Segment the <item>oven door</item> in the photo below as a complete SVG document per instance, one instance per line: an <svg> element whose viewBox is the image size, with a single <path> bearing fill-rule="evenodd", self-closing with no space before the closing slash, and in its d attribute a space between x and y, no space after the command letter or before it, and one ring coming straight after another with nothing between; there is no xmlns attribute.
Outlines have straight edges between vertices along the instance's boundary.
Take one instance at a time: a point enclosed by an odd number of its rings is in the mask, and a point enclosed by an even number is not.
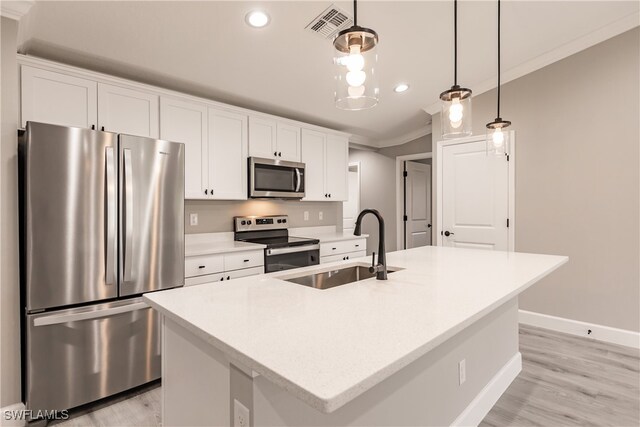
<svg viewBox="0 0 640 427"><path fill-rule="evenodd" d="M300 199L305 196L305 164L296 162L250 157L249 162L249 197L254 198L275 198Z"/></svg>
<svg viewBox="0 0 640 427"><path fill-rule="evenodd" d="M270 249L265 249L265 273L275 272L319 264L320 250L320 244L308 245L284 248Z"/></svg>

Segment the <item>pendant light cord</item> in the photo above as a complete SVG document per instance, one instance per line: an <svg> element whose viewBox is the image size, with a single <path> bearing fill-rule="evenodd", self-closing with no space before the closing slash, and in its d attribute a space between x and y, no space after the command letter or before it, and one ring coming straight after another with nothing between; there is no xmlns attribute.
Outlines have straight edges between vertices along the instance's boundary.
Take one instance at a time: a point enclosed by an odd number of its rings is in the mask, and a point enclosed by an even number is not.
<svg viewBox="0 0 640 427"><path fill-rule="evenodd" d="M354 26L357 26L357 0L354 0L353 11L354 9Z"/></svg>
<svg viewBox="0 0 640 427"><path fill-rule="evenodd" d="M457 86L457 0L454 0L454 86Z"/></svg>
<svg viewBox="0 0 640 427"><path fill-rule="evenodd" d="M500 118L500 108L501 74L501 1L497 0L498 4L498 30L497 34L498 38L498 63L497 61L498 69L497 104L497 118Z"/></svg>

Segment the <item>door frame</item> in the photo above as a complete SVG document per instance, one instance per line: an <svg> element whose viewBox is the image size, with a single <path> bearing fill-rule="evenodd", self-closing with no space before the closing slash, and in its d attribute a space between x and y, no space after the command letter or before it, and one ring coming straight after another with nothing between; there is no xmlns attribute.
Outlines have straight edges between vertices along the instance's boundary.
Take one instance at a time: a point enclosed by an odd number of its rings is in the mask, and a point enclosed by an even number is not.
<svg viewBox="0 0 640 427"><path fill-rule="evenodd" d="M357 203L358 207L357 211L360 212L361 210L361 189L362 191L361 182L361 162L357 161L358 162L349 162L347 169L348 173L347 174L347 199L348 201L349 194L348 181L349 183L348 174L354 166L356 169L358 180L357 178L358 185L357 183L358 189L358 198ZM342 223L342 227L344 230L344 208L343 206ZM344 201L340 202L344 205Z"/></svg>
<svg viewBox="0 0 640 427"><path fill-rule="evenodd" d="M396 247L399 251L403 246L404 231L403 226L403 209L404 205L403 188L403 164L405 161L427 159L434 157L432 152L421 153L398 156L396 158L396 216L397 238ZM432 162L432 191L431 193L432 219L433 224L433 209L434 203L433 180L433 160ZM434 243L433 233L431 242Z"/></svg>
<svg viewBox="0 0 640 427"><path fill-rule="evenodd" d="M476 135L471 137L448 140L441 140L436 142L436 146L435 155L433 160L434 172L433 188L435 195L435 220L432 227L432 241L438 246L442 246L443 240L441 235L443 214L442 211L442 191L443 173L442 162L443 148L446 146L487 141L485 135L480 136ZM508 251L515 251L515 227L516 223L515 208L515 131L511 130L509 133L509 140L508 183L508 216L509 220L508 235Z"/></svg>

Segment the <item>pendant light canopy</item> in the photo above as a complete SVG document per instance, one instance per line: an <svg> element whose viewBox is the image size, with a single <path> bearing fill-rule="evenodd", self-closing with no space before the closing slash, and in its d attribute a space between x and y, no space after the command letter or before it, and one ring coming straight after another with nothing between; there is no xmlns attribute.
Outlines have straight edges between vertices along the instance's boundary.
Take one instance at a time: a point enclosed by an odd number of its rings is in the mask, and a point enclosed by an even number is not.
<svg viewBox="0 0 640 427"><path fill-rule="evenodd" d="M501 86L500 82L501 66L501 1L497 0L498 6L498 13L497 17L498 27L498 45L497 86L497 114L495 120L486 124L487 132L486 139L487 149L487 153L493 153L497 155L503 155L508 154L509 140L509 133L504 130L510 126L511 122L501 118L500 113L500 104Z"/></svg>
<svg viewBox="0 0 640 427"><path fill-rule="evenodd" d="M457 0L454 0L454 84L449 90L445 91L440 94L441 106L441 130L443 139L450 139L468 136L472 135L471 124L471 108L472 90L459 86L457 82Z"/></svg>
<svg viewBox="0 0 640 427"><path fill-rule="evenodd" d="M378 35L374 30L358 26L357 21L357 0L354 0L354 25L347 29L340 31L333 41L334 50L335 84L335 104L337 108L347 110L360 110L374 107L379 102L379 91L377 69L377 53Z"/></svg>

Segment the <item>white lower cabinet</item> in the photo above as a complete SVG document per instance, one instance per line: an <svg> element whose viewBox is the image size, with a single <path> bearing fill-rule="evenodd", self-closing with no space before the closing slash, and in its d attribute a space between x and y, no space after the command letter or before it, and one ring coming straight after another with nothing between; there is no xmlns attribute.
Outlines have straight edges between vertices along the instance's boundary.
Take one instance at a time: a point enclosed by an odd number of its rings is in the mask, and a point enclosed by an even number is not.
<svg viewBox="0 0 640 427"><path fill-rule="evenodd" d="M264 250L251 250L253 251L232 252L230 253L185 257L185 286L193 285L212 282L231 280L237 278L262 274L264 273Z"/></svg>
<svg viewBox="0 0 640 427"><path fill-rule="evenodd" d="M333 242L321 243L320 248L320 264L345 260L358 258L366 256L366 241L365 237L360 239L346 240Z"/></svg>

